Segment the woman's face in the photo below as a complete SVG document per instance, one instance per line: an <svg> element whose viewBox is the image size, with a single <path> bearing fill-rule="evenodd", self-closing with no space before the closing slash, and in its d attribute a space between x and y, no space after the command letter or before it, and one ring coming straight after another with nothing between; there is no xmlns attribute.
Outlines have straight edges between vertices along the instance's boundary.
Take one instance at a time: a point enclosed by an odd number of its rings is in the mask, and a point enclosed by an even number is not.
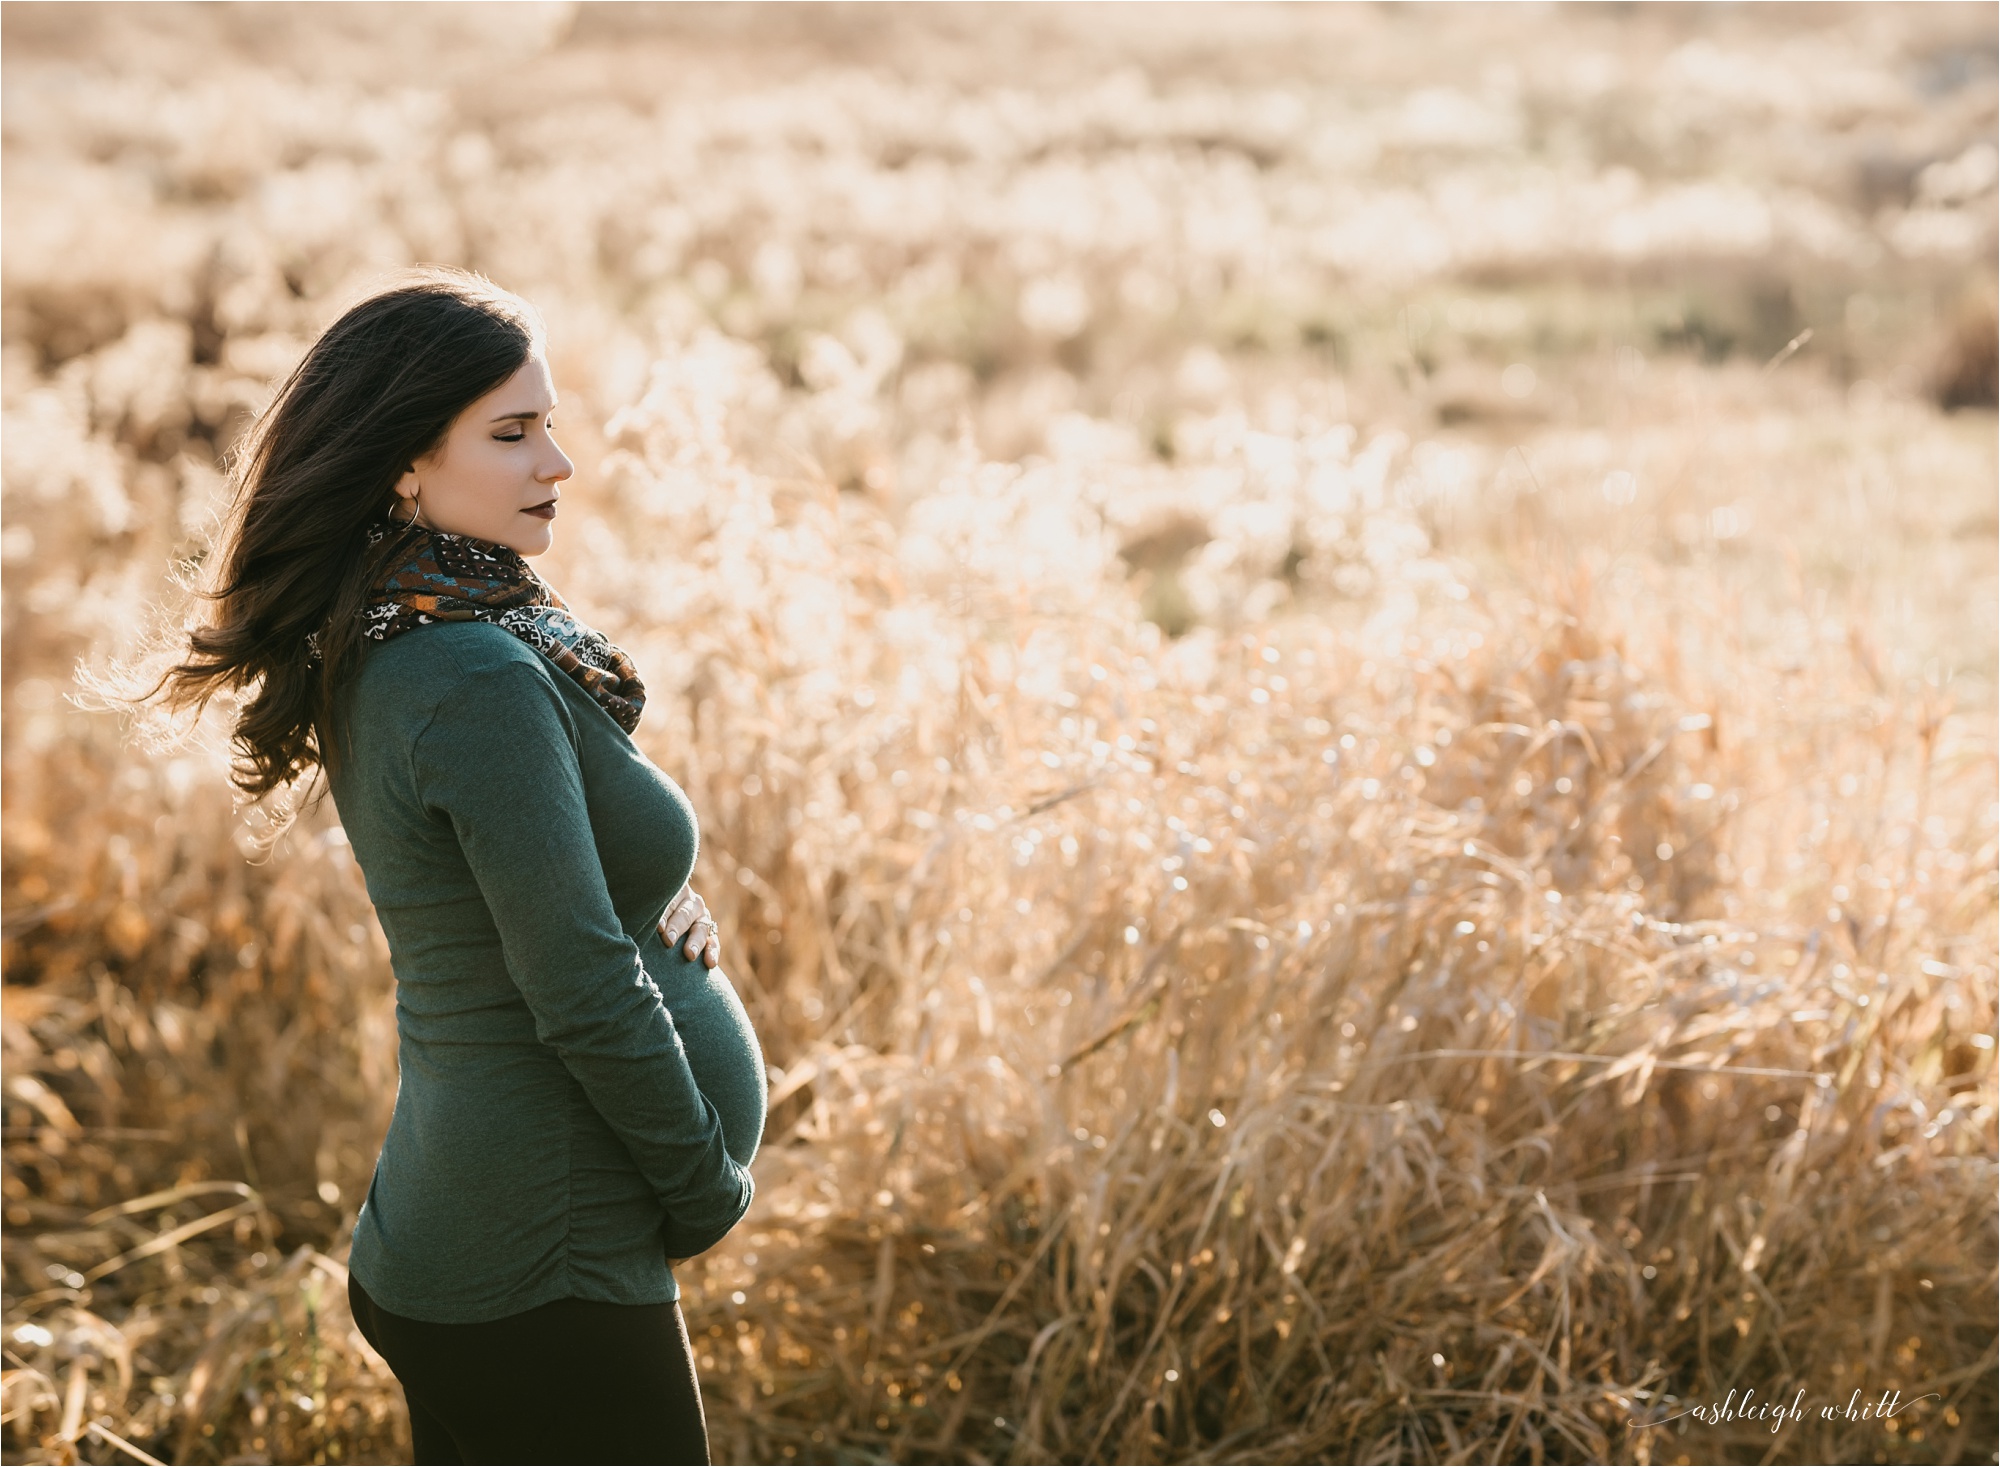
<svg viewBox="0 0 2000 1467"><path fill-rule="evenodd" d="M547 360L537 351L505 383L474 402L453 421L441 446L412 465L394 488L403 503L396 516L405 517L414 502L420 523L435 530L473 537L505 546L526 557L540 554L550 547L559 484L571 476L574 467L552 437L550 416L556 401Z"/></svg>

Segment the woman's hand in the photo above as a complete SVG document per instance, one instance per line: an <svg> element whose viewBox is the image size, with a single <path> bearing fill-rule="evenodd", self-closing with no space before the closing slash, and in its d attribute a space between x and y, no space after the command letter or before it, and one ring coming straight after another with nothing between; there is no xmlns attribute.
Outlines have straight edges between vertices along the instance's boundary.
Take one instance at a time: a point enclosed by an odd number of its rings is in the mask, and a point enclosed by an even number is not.
<svg viewBox="0 0 2000 1467"><path fill-rule="evenodd" d="M691 961L698 958L709 969L717 968L720 960L718 928L703 899L690 888L685 888L658 923L658 930L669 949L685 939L684 956Z"/></svg>

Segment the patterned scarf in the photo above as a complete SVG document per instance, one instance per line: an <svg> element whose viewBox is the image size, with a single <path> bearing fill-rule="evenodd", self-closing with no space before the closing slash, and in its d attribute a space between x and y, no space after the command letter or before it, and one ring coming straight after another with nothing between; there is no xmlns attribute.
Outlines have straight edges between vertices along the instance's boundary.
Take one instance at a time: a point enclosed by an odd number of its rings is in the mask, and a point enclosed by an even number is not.
<svg viewBox="0 0 2000 1467"><path fill-rule="evenodd" d="M362 634L379 642L435 621L490 621L539 651L579 685L629 734L637 727L645 700L644 685L627 654L571 614L563 600L513 550L481 539L425 529L419 531L408 553L372 586ZM380 525L370 529L368 543L373 547L393 531Z"/></svg>

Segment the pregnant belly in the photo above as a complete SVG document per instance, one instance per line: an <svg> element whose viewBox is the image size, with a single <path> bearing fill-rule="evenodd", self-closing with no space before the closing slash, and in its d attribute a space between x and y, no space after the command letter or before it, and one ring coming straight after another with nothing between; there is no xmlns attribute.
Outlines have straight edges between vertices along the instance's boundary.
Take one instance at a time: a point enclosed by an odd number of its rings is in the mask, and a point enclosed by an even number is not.
<svg viewBox="0 0 2000 1467"><path fill-rule="evenodd" d="M665 947L655 933L642 949L643 963L654 980L679 1033L695 1080L720 1117L727 1151L738 1163L748 1165L760 1142L766 1115L766 1075L761 1049L750 1020L730 982L720 973Z"/></svg>

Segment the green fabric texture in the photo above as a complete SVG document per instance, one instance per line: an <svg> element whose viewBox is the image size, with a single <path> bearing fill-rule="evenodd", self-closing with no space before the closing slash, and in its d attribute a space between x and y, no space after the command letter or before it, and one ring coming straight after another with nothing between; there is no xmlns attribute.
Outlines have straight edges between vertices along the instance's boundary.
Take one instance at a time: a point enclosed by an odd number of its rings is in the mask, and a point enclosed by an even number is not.
<svg viewBox="0 0 2000 1467"><path fill-rule="evenodd" d="M414 1319L445 1323L491 1321L562 1297L650 1305L679 1297L668 1262L710 1248L741 1218L753 1194L748 1164L762 1135L766 1097L762 1052L730 983L663 943L654 926L694 869L698 827L684 794L577 684L504 629L479 621L424 626L369 649L339 708L345 750L330 778L332 795L388 940L396 979L401 1078L393 1116L355 1232L349 1266L382 1307Z"/></svg>

